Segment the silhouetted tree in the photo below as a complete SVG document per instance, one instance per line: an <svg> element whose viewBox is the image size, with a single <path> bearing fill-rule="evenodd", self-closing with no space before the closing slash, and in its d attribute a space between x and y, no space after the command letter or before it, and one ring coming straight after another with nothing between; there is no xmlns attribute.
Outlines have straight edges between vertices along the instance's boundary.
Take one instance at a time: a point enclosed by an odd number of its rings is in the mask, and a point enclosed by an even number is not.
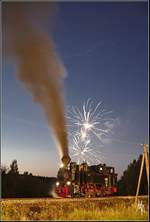
<svg viewBox="0 0 150 222"><path fill-rule="evenodd" d="M9 173L14 174L19 174L18 166L17 161L18 160L13 160L10 166L10 170Z"/></svg>
<svg viewBox="0 0 150 222"><path fill-rule="evenodd" d="M8 171L8 168L6 166L2 166L0 167L1 175L1 176L6 175Z"/></svg>
<svg viewBox="0 0 150 222"><path fill-rule="evenodd" d="M12 198L21 197L48 197L50 194L50 189L51 191L53 185L56 181L56 178L49 178L37 176L33 176L32 173L30 173L26 171L22 174L19 174L18 166L17 164L17 160L13 160L10 166L10 170L8 171L7 167L3 166L2 168L1 166L2 187L2 196L3 198L7 198L14 197Z"/></svg>
<svg viewBox="0 0 150 222"><path fill-rule="evenodd" d="M123 172L123 176L121 178L118 182L118 195L135 195L136 193L137 186L138 182L139 175L141 164L142 156L141 154L136 162L136 160L132 160L134 161L128 165L127 169ZM146 173L145 165L144 163L144 167L142 175L140 190L140 194L144 194L143 195L148 193L148 187Z"/></svg>

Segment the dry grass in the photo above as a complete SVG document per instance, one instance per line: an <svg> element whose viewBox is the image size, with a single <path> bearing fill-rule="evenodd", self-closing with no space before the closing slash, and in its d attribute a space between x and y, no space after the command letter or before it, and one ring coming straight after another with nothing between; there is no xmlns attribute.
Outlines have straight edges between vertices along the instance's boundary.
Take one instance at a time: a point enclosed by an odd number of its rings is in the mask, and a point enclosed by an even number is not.
<svg viewBox="0 0 150 222"><path fill-rule="evenodd" d="M1 209L1 220L148 220L148 212L147 208L148 200L146 197L141 197L142 202L145 207L145 211L142 215L140 210L138 210L134 204L134 198L112 197L114 198L110 198L78 199L52 199L48 198L38 199L16 199L2 200Z"/></svg>

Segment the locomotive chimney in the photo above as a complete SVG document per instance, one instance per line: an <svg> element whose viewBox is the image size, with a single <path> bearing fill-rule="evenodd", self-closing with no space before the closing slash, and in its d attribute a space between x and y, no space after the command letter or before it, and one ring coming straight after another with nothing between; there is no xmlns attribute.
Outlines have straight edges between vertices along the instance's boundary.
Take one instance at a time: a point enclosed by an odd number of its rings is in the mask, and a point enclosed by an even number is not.
<svg viewBox="0 0 150 222"><path fill-rule="evenodd" d="M69 155L64 155L61 160L62 160L63 165L66 167L69 163L71 159L70 159Z"/></svg>

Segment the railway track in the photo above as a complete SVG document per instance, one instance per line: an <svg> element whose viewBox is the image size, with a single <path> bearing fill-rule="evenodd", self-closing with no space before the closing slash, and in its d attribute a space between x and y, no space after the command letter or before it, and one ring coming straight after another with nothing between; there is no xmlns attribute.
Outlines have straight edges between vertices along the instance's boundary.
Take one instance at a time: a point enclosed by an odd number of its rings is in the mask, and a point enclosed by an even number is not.
<svg viewBox="0 0 150 222"><path fill-rule="evenodd" d="M112 197L107 197L91 198L83 198L85 197L77 198L60 198L62 197L56 198L48 198L50 197L44 198L46 197L40 198L7 198L1 199L2 202L14 202L23 201L27 202L34 201L47 201L49 202L58 201L62 200L60 201L83 201L91 199L92 200L100 200L98 201L107 200L114 200L112 199L116 200L119 199L117 200L126 199L131 199L129 200L133 199L134 201L135 197L136 196L110 196ZM139 199L148 199L148 196L139 196Z"/></svg>

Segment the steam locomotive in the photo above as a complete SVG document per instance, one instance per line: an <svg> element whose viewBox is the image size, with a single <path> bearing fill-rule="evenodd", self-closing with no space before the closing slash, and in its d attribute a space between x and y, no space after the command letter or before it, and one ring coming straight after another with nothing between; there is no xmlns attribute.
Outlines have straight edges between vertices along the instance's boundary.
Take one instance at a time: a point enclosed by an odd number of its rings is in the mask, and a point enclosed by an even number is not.
<svg viewBox="0 0 150 222"><path fill-rule="evenodd" d="M115 171L114 167L106 166L106 164L101 164L89 166L86 162L81 163L83 164L78 164L75 162L70 162L70 164L65 165L60 167L60 168L58 172L56 186L56 192L58 196L63 197L99 197L115 195L117 191L116 185L117 183L117 175Z"/></svg>

